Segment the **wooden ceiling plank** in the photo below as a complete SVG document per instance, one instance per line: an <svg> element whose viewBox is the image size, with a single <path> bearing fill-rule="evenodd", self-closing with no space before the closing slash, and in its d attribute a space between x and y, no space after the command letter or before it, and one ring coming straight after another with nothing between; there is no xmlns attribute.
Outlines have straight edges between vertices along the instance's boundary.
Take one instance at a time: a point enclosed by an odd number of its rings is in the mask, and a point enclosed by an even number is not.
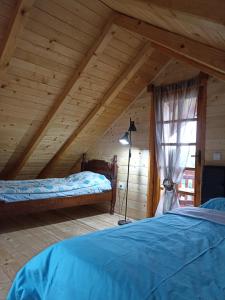
<svg viewBox="0 0 225 300"><path fill-rule="evenodd" d="M12 56L16 46L16 41L17 37L22 30L25 24L28 14L31 9L34 2L34 0L18 0L14 12L10 20L4 39L1 43L0 50L0 78L3 76L8 66L9 66L10 60Z"/></svg>
<svg viewBox="0 0 225 300"><path fill-rule="evenodd" d="M217 49L201 43L182 36L159 28L137 19L133 18L123 15L119 15L115 20L115 24L121 27L144 36L151 41L153 46L175 58L184 62L189 63L200 69L202 71L207 73L220 79L225 80L225 52L221 50Z"/></svg>
<svg viewBox="0 0 225 300"><path fill-rule="evenodd" d="M167 68L167 66L173 61L166 56L159 54L157 50L154 51L157 56L161 56L161 61L158 61L158 63L157 67L152 70L150 78L148 78L148 85L155 81ZM127 109L133 102L142 91L143 93L143 88L146 87L146 83L138 89L134 95L129 97L129 101L127 101L124 104L121 102L123 98L120 98L119 101L113 101L113 104L118 103L117 104L116 106L120 111L117 115L116 119L114 119L114 123L124 112L126 108ZM79 171L79 160L77 160L69 171L68 174L69 175L75 172ZM97 138L101 138L101 136L104 136L109 129L110 128L107 128L102 135ZM91 149L89 148L87 149L83 149L82 153L87 152ZM150 65L153 63L150 57ZM121 105L123 105L124 109L120 109ZM153 55L155 60L156 56ZM109 125L113 127L113 124Z"/></svg>
<svg viewBox="0 0 225 300"><path fill-rule="evenodd" d="M174 11L178 11L187 14L202 18L206 20L214 22L220 24L225 25L224 11L225 11L225 0L197 0L193 1L187 0L129 0L129 5L133 5L133 7L137 6L138 7L141 5L142 8L146 10L151 10L153 6L157 6L166 9ZM123 5L128 5L127 0L120 0L119 2L116 0L100 0L114 10L118 10Z"/></svg>
<svg viewBox="0 0 225 300"><path fill-rule="evenodd" d="M16 164L12 170L7 170L7 165L5 170L3 170L0 176L5 179L12 179L16 177L22 169L29 159L35 150L41 140L49 128L55 118L62 110L66 101L67 97L73 93L79 86L79 80L82 74L88 70L97 60L99 56L104 50L107 46L114 35L117 27L113 23L116 14L113 14L109 19L107 23L104 27L103 31L98 38L94 43L85 56L78 67L75 71L73 75L67 83L62 92L56 99L53 105L42 122L41 126L39 128L30 141L22 155L18 160Z"/></svg>
<svg viewBox="0 0 225 300"><path fill-rule="evenodd" d="M148 60L154 50L153 49L150 43L146 43L146 44L133 61L130 65L114 83L106 93L103 98L83 121L80 125L71 135L62 146L47 165L40 173L37 178L44 178L48 177L52 170L68 148L75 142L76 138L102 114L107 107L118 95L125 86L131 79L142 65Z"/></svg>

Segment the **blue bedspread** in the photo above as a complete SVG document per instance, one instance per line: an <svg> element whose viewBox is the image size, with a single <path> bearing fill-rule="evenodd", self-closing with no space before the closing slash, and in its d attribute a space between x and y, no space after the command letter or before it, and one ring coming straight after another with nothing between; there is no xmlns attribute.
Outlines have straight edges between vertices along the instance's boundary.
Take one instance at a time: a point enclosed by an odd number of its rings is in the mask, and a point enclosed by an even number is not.
<svg viewBox="0 0 225 300"><path fill-rule="evenodd" d="M0 199L6 202L11 202L27 200L45 199L49 198L82 195L86 194L99 193L111 189L111 184L109 180L103 175L89 171L85 171L80 173L74 174L64 178L39 179L29 180L17 180L19 181L11 180L6 181L4 180L0 180Z"/></svg>
<svg viewBox="0 0 225 300"><path fill-rule="evenodd" d="M167 214L161 217L139 221L132 224L106 230L60 242L48 248L35 257L22 268L17 275L8 296L8 300L111 300L221 300L225 298L225 225L206 219L205 215L202 219L201 212L193 217L187 214Z"/></svg>

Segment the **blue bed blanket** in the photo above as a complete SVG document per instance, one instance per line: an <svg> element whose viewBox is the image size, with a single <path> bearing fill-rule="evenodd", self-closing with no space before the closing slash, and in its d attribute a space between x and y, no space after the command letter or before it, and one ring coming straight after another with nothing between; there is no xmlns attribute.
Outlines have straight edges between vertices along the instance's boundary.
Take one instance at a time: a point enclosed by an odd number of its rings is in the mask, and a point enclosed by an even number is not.
<svg viewBox="0 0 225 300"><path fill-rule="evenodd" d="M111 184L109 180L103 175L89 171L85 171L80 173L74 174L64 178L39 179L29 180L17 180L19 181L11 180L0 180L0 199L8 202L42 199L58 197L62 197L80 195L94 193L99 193L107 190L111 190Z"/></svg>
<svg viewBox="0 0 225 300"><path fill-rule="evenodd" d="M49 247L31 260L18 272L7 299L12 300L120 300L221 300L225 298L225 225L216 222L214 213L213 221L205 218L204 209L200 209L194 213L194 217L187 213L181 213L177 211L160 217L139 221L135 223L90 234L66 240Z"/></svg>

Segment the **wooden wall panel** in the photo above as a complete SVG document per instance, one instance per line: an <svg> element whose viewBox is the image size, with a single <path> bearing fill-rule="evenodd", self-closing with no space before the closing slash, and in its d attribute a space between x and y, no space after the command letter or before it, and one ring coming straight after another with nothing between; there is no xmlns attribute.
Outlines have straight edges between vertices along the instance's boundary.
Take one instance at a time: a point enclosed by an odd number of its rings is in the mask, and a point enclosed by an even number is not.
<svg viewBox="0 0 225 300"><path fill-rule="evenodd" d="M133 134L133 147L131 161L128 204L128 216L136 218L141 218L145 217L146 213L147 190L148 174L149 152L148 146L149 144L149 117L150 101L149 94L145 91L135 101L110 128L101 140L96 143L94 147L88 151L88 158L96 158L111 159L113 154L118 154L118 160L119 169L118 174L118 180L125 185L127 172L128 150L127 146L122 146L119 142L119 137L123 135L128 128L129 124L129 118L131 117L135 122L138 131ZM116 211L120 211L124 197L124 190L118 190L117 199Z"/></svg>
<svg viewBox="0 0 225 300"><path fill-rule="evenodd" d="M118 181L125 182L127 171L127 155L128 155L126 147L120 145L118 141L119 138L127 128L130 116L136 120L138 130L134 138L134 152L131 171L130 190L128 204L128 216L136 218L142 218L146 216L147 203L147 193L148 171L150 155L149 152L149 127L150 95L146 92L138 98L122 116L119 120L118 119L101 140L87 153L92 157L96 156L109 158L114 153L118 154L119 172ZM173 59L156 77L153 81L154 85L166 84L190 78L197 75L199 71L195 69L179 63ZM117 204L116 208L119 213L120 210L120 205L119 201L123 198L123 191L118 191L117 200ZM150 65L143 70L143 76L153 68L157 67L157 59L155 56L155 65ZM131 90L127 90L127 96L132 89L132 87Z"/></svg>
<svg viewBox="0 0 225 300"><path fill-rule="evenodd" d="M88 152L88 157L103 157L109 160L114 153L118 155L119 175L118 180L123 182L126 180L127 164L127 148L118 143L119 138L127 128L130 116L137 122L137 131L134 141L134 153L131 170L130 189L128 204L128 216L136 218L144 218L146 213L147 188L147 182L149 151L148 147L149 129L149 116L148 112L150 108L150 99L148 94L143 94L127 110L110 128L105 134ZM208 94L206 128L206 147L205 152L206 160L205 164L221 165L225 165L225 83L221 81L211 78L208 83ZM156 85L168 84L191 78L197 75L199 72L198 70L173 60L160 73L153 82ZM220 152L222 156L221 161L212 161L213 152ZM122 192L118 192L116 209L119 213L119 198L122 199Z"/></svg>
<svg viewBox="0 0 225 300"><path fill-rule="evenodd" d="M221 81L211 78L208 83L208 94L206 124L206 143L205 158L206 164L215 165L225 165L225 83ZM221 155L221 160L217 161L213 160L213 153L218 151Z"/></svg>

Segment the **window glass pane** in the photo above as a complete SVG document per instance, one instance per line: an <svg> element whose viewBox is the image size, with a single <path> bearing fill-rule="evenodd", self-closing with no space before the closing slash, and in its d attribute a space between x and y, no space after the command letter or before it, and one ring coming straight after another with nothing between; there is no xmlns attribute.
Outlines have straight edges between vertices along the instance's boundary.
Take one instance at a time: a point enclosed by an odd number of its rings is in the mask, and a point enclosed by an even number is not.
<svg viewBox="0 0 225 300"><path fill-rule="evenodd" d="M195 170L185 170L182 177L181 181L178 187L178 190L181 191L187 192L194 193L195 177Z"/></svg>
<svg viewBox="0 0 225 300"><path fill-rule="evenodd" d="M188 206L193 206L194 204L194 195L192 195L182 194L182 191L188 193L194 193L195 179L195 170L185 170L183 174L182 179L178 187L178 196L179 202L181 207Z"/></svg>
<svg viewBox="0 0 225 300"><path fill-rule="evenodd" d="M177 126L175 125L171 125L173 124L165 123L167 124L163 124L164 130L164 141L161 142L170 143L176 143L177 141Z"/></svg>
<svg viewBox="0 0 225 300"><path fill-rule="evenodd" d="M177 119L177 106L172 105L175 103L172 101L168 101L163 103L163 120L165 121L174 120L172 119Z"/></svg>
<svg viewBox="0 0 225 300"><path fill-rule="evenodd" d="M170 146L166 145L167 146L164 146L165 157L164 155L166 167L167 166L169 165L169 159L173 165L178 165L184 168L194 168L195 166L195 157L192 157L192 155L195 155L195 146L179 146L181 147L174 146ZM178 151L180 151L180 155L178 155ZM179 158L179 163L177 160L178 156Z"/></svg>
<svg viewBox="0 0 225 300"><path fill-rule="evenodd" d="M197 117L197 100L196 102L197 98L195 97L190 97L192 98L187 98L184 104L183 110L181 111L183 111L183 115L180 115L179 118L192 118Z"/></svg>
<svg viewBox="0 0 225 300"><path fill-rule="evenodd" d="M186 165L187 168L195 168L195 160L196 150L196 146L191 146L190 145L189 150L190 148L188 158Z"/></svg>
<svg viewBox="0 0 225 300"><path fill-rule="evenodd" d="M171 123L167 123L163 124L164 132L164 142L167 143L196 143L196 137L197 121L189 121L185 122L181 122L173 124ZM181 133L178 137L177 133L179 132Z"/></svg>
<svg viewBox="0 0 225 300"><path fill-rule="evenodd" d="M179 98L178 94L177 96L178 96L176 100L174 99L174 95L170 96L172 97L168 96L167 102L166 100L163 104L163 120L165 121L181 119L196 118L197 116L197 112L196 97L187 98L184 100ZM179 108L179 114L178 112L178 108L179 102L181 103L182 101L182 110L180 106Z"/></svg>
<svg viewBox="0 0 225 300"><path fill-rule="evenodd" d="M194 206L194 196L192 195L183 195L179 193L178 196L179 202L181 207L192 206Z"/></svg>
<svg viewBox="0 0 225 300"><path fill-rule="evenodd" d="M181 123L181 142L184 143L196 143L196 137L197 125L197 121L190 121L186 122L185 121L182 125ZM187 124L184 124L185 123Z"/></svg>

